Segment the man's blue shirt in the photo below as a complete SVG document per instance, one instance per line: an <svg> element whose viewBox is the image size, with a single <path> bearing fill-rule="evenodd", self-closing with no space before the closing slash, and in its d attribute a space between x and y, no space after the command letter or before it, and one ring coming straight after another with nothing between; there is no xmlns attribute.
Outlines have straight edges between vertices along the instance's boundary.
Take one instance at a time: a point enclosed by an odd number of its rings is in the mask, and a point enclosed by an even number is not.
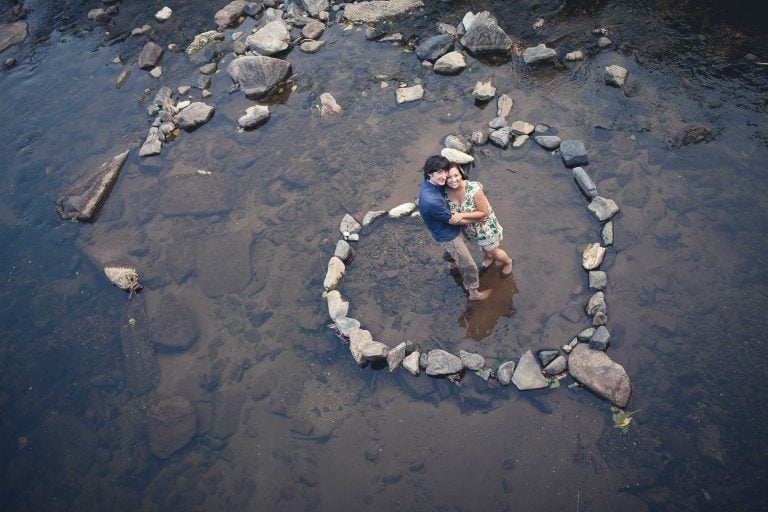
<svg viewBox="0 0 768 512"><path fill-rule="evenodd" d="M420 185L419 204L419 211L422 218L433 237L438 242L443 242L452 240L460 234L461 230L460 226L447 223L452 216L446 200L440 187L433 184L427 180L423 180Z"/></svg>

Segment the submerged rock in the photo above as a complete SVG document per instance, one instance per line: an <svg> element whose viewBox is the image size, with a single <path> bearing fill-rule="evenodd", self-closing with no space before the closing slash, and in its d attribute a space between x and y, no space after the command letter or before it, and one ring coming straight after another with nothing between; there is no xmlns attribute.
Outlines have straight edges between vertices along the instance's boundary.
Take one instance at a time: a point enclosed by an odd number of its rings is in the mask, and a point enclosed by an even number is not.
<svg viewBox="0 0 768 512"><path fill-rule="evenodd" d="M194 313L188 305L173 294L169 293L163 296L157 309L152 313L149 327L151 340L157 345L164 348L177 351L189 349L197 340L200 333Z"/></svg>
<svg viewBox="0 0 768 512"><path fill-rule="evenodd" d="M398 104L409 102L417 101L423 98L424 92L422 85L416 85L409 87L401 87L396 90L396 100Z"/></svg>
<svg viewBox="0 0 768 512"><path fill-rule="evenodd" d="M239 85L244 94L248 97L258 99L265 96L291 75L292 69L291 64L283 60L265 56L245 56L234 59L227 67L227 71L235 83Z"/></svg>
<svg viewBox="0 0 768 512"><path fill-rule="evenodd" d="M160 154L162 149L162 142L160 138L160 128L153 126L150 128L146 139L139 150L139 156L141 157L152 156Z"/></svg>
<svg viewBox="0 0 768 512"><path fill-rule="evenodd" d="M185 446L195 434L197 429L197 419L195 411L190 401L185 396L177 395L171 397L151 400L147 409L147 431L150 449L155 456L162 459L168 458L174 453Z"/></svg>
<svg viewBox="0 0 768 512"><path fill-rule="evenodd" d="M632 391L629 377L623 367L611 360L607 354L601 351L592 349L586 344L581 343L575 346L569 357L569 373L578 381L597 395L610 401L618 407L623 408L628 404Z"/></svg>
<svg viewBox="0 0 768 512"><path fill-rule="evenodd" d="M326 92L320 95L320 113L321 117L326 117L341 114L343 110L336 100L331 94Z"/></svg>
<svg viewBox="0 0 768 512"><path fill-rule="evenodd" d="M0 53L9 47L24 41L27 36L27 22L17 22L5 24L0 24Z"/></svg>
<svg viewBox="0 0 768 512"><path fill-rule="evenodd" d="M66 192L57 202L57 212L62 219L75 219L83 221L90 220L99 210L111 190L128 155L129 151L127 150L115 156L112 160L102 164L99 169L92 174L87 176Z"/></svg>

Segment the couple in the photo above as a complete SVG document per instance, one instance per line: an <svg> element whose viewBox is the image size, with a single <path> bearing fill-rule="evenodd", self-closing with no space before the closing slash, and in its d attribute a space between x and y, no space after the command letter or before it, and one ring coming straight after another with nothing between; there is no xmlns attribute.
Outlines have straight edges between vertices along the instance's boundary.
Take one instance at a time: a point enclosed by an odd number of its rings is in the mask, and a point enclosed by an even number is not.
<svg viewBox="0 0 768 512"><path fill-rule="evenodd" d="M468 181L460 167L442 156L436 155L428 158L423 166L424 180L420 185L419 204L420 214L435 240L443 247L450 257L452 272L459 271L470 300L482 300L489 297L492 290L479 291L479 278L478 269L466 244L462 231L467 239L475 241L482 248L484 258L480 270L490 268L497 261L502 264L502 277L508 277L512 272L512 260L504 250L499 247L499 243L502 238L502 228L496 218L479 182Z"/></svg>

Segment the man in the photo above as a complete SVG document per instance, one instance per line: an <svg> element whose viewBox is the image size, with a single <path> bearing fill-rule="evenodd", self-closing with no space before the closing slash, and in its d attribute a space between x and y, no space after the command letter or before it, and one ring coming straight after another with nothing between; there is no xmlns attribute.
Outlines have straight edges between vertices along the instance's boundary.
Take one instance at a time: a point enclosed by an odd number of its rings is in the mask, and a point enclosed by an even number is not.
<svg viewBox="0 0 768 512"><path fill-rule="evenodd" d="M470 300L483 300L490 296L492 290L478 291L479 283L478 269L464 241L460 226L462 222L457 215L451 213L442 191L446 181L448 170L451 164L449 160L444 157L437 155L428 158L424 165L424 181L420 182L419 211L422 218L433 237L448 253L454 261L462 277L464 286L468 292Z"/></svg>

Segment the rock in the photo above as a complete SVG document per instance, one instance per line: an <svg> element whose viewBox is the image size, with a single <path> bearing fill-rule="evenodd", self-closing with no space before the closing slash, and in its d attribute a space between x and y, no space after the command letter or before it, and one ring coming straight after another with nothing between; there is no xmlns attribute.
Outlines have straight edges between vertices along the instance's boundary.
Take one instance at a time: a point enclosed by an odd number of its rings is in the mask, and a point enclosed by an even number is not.
<svg viewBox="0 0 768 512"><path fill-rule="evenodd" d="M129 77L131 73L131 71L126 69L121 72L116 80L116 88L121 88L125 83Z"/></svg>
<svg viewBox="0 0 768 512"><path fill-rule="evenodd" d="M234 82L238 84L246 96L256 99L264 97L290 76L292 71L291 64L283 60L262 56L245 56L234 59L227 67L227 71Z"/></svg>
<svg viewBox="0 0 768 512"><path fill-rule="evenodd" d="M519 390L540 389L549 386L549 380L542 375L539 365L530 349L528 349L520 358L514 373L512 377L512 381Z"/></svg>
<svg viewBox="0 0 768 512"><path fill-rule="evenodd" d="M561 143L560 147L562 160L566 166L570 168L572 167L586 165L589 163L587 153L583 142L578 140L566 140Z"/></svg>
<svg viewBox="0 0 768 512"><path fill-rule="evenodd" d="M686 126L678 133L674 135L670 141L671 148L678 148L692 144L705 143L715 140L718 137L712 131L702 126Z"/></svg>
<svg viewBox="0 0 768 512"><path fill-rule="evenodd" d="M94 21L98 23L103 23L108 22L111 18L109 14L108 14L104 8L100 8L90 10L87 14L87 19L90 21Z"/></svg>
<svg viewBox="0 0 768 512"><path fill-rule="evenodd" d="M316 41L312 40L310 41L306 41L302 42L300 46L300 50L305 53L312 54L317 52L327 43L324 41Z"/></svg>
<svg viewBox="0 0 768 512"><path fill-rule="evenodd" d="M607 37L603 36L598 39L597 44L599 48L603 49L608 47L612 45L613 41Z"/></svg>
<svg viewBox="0 0 768 512"><path fill-rule="evenodd" d="M483 102L488 101L492 99L496 96L496 87L494 81L491 77L481 82L477 82L474 89L472 94L476 101Z"/></svg>
<svg viewBox="0 0 768 512"><path fill-rule="evenodd" d="M423 6L422 0L375 0L373 1L367 1L350 3L346 3L344 9L344 16L349 20L355 22L367 23L380 21L384 19L394 17L406 12Z"/></svg>
<svg viewBox="0 0 768 512"><path fill-rule="evenodd" d="M512 48L512 42L508 35L499 27L495 18L488 11L483 11L471 17L471 23L466 16L462 22L466 28L466 32L460 40L461 44L471 53L475 54L488 53L508 53Z"/></svg>
<svg viewBox="0 0 768 512"><path fill-rule="evenodd" d="M470 163L474 161L474 157L455 149L449 148L443 148L440 153L443 157L447 158L450 162L462 165L465 164Z"/></svg>
<svg viewBox="0 0 768 512"><path fill-rule="evenodd" d="M526 48L523 53L523 59L526 65L531 65L556 59L557 53L554 49L548 48L543 43L533 47Z"/></svg>
<svg viewBox="0 0 768 512"><path fill-rule="evenodd" d="M194 102L179 113L176 120L179 126L187 131L192 131L207 122L213 116L215 109L214 107L202 102Z"/></svg>
<svg viewBox="0 0 768 512"><path fill-rule="evenodd" d="M106 276L111 283L121 289L127 291L136 290L141 288L139 281L139 275L136 269L131 267L106 266L103 270Z"/></svg>
<svg viewBox="0 0 768 512"><path fill-rule="evenodd" d="M519 135L515 137L512 147L516 149L520 147L529 139L529 135Z"/></svg>
<svg viewBox="0 0 768 512"><path fill-rule="evenodd" d="M4 60L2 66L4 71L5 70L9 70L13 68L16 64L17 62L15 58L11 57Z"/></svg>
<svg viewBox="0 0 768 512"><path fill-rule="evenodd" d="M306 24L302 29L302 34L305 38L312 39L317 39L321 37L324 32L326 28L325 24L317 20L313 19Z"/></svg>
<svg viewBox="0 0 768 512"><path fill-rule="evenodd" d="M534 137L534 141L542 147L549 150L553 150L558 148L561 143L561 139L556 136L552 136L538 135Z"/></svg>
<svg viewBox="0 0 768 512"><path fill-rule="evenodd" d="M268 106L258 105L254 105L247 108L244 115L238 119L238 126L244 130L248 130L256 128L269 120L271 115Z"/></svg>
<svg viewBox="0 0 768 512"><path fill-rule="evenodd" d="M418 44L415 49L415 53L420 60L425 60L431 62L435 61L450 51L454 49L454 38L449 34L442 34L436 36L430 37Z"/></svg>
<svg viewBox="0 0 768 512"><path fill-rule="evenodd" d="M489 121L488 125L491 129L495 130L503 128L509 127L509 123L507 121L504 117L497 117ZM510 130L511 132L511 127Z"/></svg>
<svg viewBox="0 0 768 512"><path fill-rule="evenodd" d="M155 398L150 400L147 409L147 432L150 448L153 454L159 458L166 459L180 449L187 445L197 431L197 418L194 408L188 399L180 395L165 398Z"/></svg>
<svg viewBox="0 0 768 512"><path fill-rule="evenodd" d="M610 333L607 328L603 325L598 327L593 335L589 341L589 348L595 350L599 350L604 351L607 349L610 339Z"/></svg>
<svg viewBox="0 0 768 512"><path fill-rule="evenodd" d="M466 154L472 150L472 142L460 136L454 135L447 135L444 141L444 147L447 148L456 150Z"/></svg>
<svg viewBox="0 0 768 512"><path fill-rule="evenodd" d="M155 13L155 17L157 21L163 22L168 20L172 16L173 10L166 6L161 9Z"/></svg>
<svg viewBox="0 0 768 512"><path fill-rule="evenodd" d="M328 267L323 286L325 291L333 290L337 288L345 274L346 269L343 261L334 256L329 259Z"/></svg>
<svg viewBox="0 0 768 512"><path fill-rule="evenodd" d="M604 246L609 246L613 245L614 237L614 230L612 221L608 221L603 227L601 231L601 237Z"/></svg>
<svg viewBox="0 0 768 512"><path fill-rule="evenodd" d="M423 88L420 84L415 86L407 87L401 87L396 89L396 100L398 104L415 101L422 99L424 92Z"/></svg>
<svg viewBox="0 0 768 512"><path fill-rule="evenodd" d="M459 73L466 68L467 64L466 58L460 51L452 51L447 53L435 61L433 68L433 71L438 74L451 75Z"/></svg>
<svg viewBox="0 0 768 512"><path fill-rule="evenodd" d="M559 352L556 350L542 350L537 353L538 359L543 367L547 365L559 355Z"/></svg>
<svg viewBox="0 0 768 512"><path fill-rule="evenodd" d="M193 39L192 43L186 48L185 52L190 56L206 47L222 36L218 31L210 30L196 35Z"/></svg>
<svg viewBox="0 0 768 512"><path fill-rule="evenodd" d="M330 290L327 295L327 303L329 316L331 320L335 321L340 317L347 317L349 307L349 303L343 300L339 291L337 290Z"/></svg>
<svg viewBox="0 0 768 512"><path fill-rule="evenodd" d="M86 221L95 216L109 194L127 158L129 151L127 150L115 156L112 160L103 163L96 171L77 182L71 189L67 190L57 202L56 206L57 212L62 219L76 219L80 221Z"/></svg>
<svg viewBox="0 0 768 512"><path fill-rule="evenodd" d="M363 218L362 226L367 226L371 224L375 219L383 216L387 214L387 210L380 210L376 211L367 211Z"/></svg>
<svg viewBox="0 0 768 512"><path fill-rule="evenodd" d="M572 351L569 358L569 372L571 376L600 397L604 398L621 408L627 407L631 394L631 387L630 380L623 367L610 359L604 352L591 349L585 344L579 344Z"/></svg>
<svg viewBox="0 0 768 512"><path fill-rule="evenodd" d="M404 361L406 354L407 342L402 342L389 351L386 357L389 371L391 373Z"/></svg>
<svg viewBox="0 0 768 512"><path fill-rule="evenodd" d="M213 407L209 433L213 438L224 439L233 435L237 432L240 422L241 410L247 398L247 394L244 391L230 388L222 388L216 394L213 401Z"/></svg>
<svg viewBox="0 0 768 512"><path fill-rule="evenodd" d="M543 372L547 375L553 376L559 374L563 372L567 369L567 358L559 354L553 361L548 364L543 368Z"/></svg>
<svg viewBox="0 0 768 512"><path fill-rule="evenodd" d="M348 338L353 329L359 329L361 324L358 320L353 318L349 318L345 316L338 316L333 320L337 328L339 333ZM333 292L329 292L329 294Z"/></svg>
<svg viewBox="0 0 768 512"><path fill-rule="evenodd" d="M492 131L489 135L489 140L494 144L502 148L506 148L509 145L511 129L509 127L505 127L497 130Z"/></svg>
<svg viewBox="0 0 768 512"><path fill-rule="evenodd" d="M514 121L510 126L511 131L516 135L529 135L533 132L535 128L533 124L522 121Z"/></svg>
<svg viewBox="0 0 768 512"><path fill-rule="evenodd" d="M485 364L485 361L483 356L479 354L466 352L467 351L459 350L459 357L462 363L464 369L475 371L482 369Z"/></svg>
<svg viewBox="0 0 768 512"><path fill-rule="evenodd" d="M475 145L484 145L488 142L489 136L489 132L485 129L475 129L472 133L470 138L471 142Z"/></svg>
<svg viewBox="0 0 768 512"><path fill-rule="evenodd" d="M244 10L246 3L244 0L236 0L231 2L215 13L214 18L215 23L217 24L218 30L222 31L228 27L235 24L236 21L244 14Z"/></svg>
<svg viewBox="0 0 768 512"><path fill-rule="evenodd" d="M301 3L308 13L312 16L316 17L320 16L323 12L329 10L329 0L301 0Z"/></svg>
<svg viewBox="0 0 768 512"><path fill-rule="evenodd" d="M416 208L418 206L412 202L408 202L397 206L388 211L388 216L391 218L398 218L410 215Z"/></svg>
<svg viewBox="0 0 768 512"><path fill-rule="evenodd" d="M245 43L251 50L259 54L266 56L274 55L283 52L288 49L291 39L290 34L286 25L282 20L276 20L268 23L263 27L247 37Z"/></svg>
<svg viewBox="0 0 768 512"><path fill-rule="evenodd" d="M27 30L28 26L26 22L17 21L12 23L0 24L0 53L8 48L25 40L27 36Z"/></svg>
<svg viewBox="0 0 768 512"><path fill-rule="evenodd" d="M610 199L604 198L596 195L588 206L588 210L593 213L598 220L602 222L610 219L620 211L620 209L616 202Z"/></svg>
<svg viewBox="0 0 768 512"><path fill-rule="evenodd" d="M427 365L428 365L429 353L421 353L419 360L419 364L420 368L425 369L426 369Z"/></svg>
<svg viewBox="0 0 768 512"><path fill-rule="evenodd" d="M577 184L583 193L587 196L594 199L597 195L597 190L596 186L592 180L586 172L582 167L575 167L573 170L573 176Z"/></svg>
<svg viewBox="0 0 768 512"><path fill-rule="evenodd" d="M513 361L506 361L500 365L497 371L497 378L500 384L506 386L510 384L512 380L513 375L515 371L516 363Z"/></svg>
<svg viewBox="0 0 768 512"><path fill-rule="evenodd" d="M620 66L616 65L612 65L605 68L604 79L606 84L622 88L625 84L628 73L626 69Z"/></svg>
<svg viewBox="0 0 768 512"><path fill-rule="evenodd" d="M420 373L420 366L419 364L420 354L417 350L404 358L402 363L403 367L413 375L416 376Z"/></svg>
<svg viewBox="0 0 768 512"><path fill-rule="evenodd" d="M215 73L218 69L218 66L216 62L213 62L205 64L199 68L199 72L204 75L211 75Z"/></svg>
<svg viewBox="0 0 768 512"><path fill-rule="evenodd" d="M345 214L340 223L339 230L345 236L349 236L347 235L357 233L361 230L361 226L350 214Z"/></svg>
<svg viewBox="0 0 768 512"><path fill-rule="evenodd" d="M601 311L598 311L592 318L592 324L594 327L598 327L607 324L607 314Z"/></svg>
<svg viewBox="0 0 768 512"><path fill-rule="evenodd" d="M364 359L370 361L374 361L388 358L387 357L389 352L389 347L383 343L376 341L371 341L364 344L361 348L361 354Z"/></svg>
<svg viewBox="0 0 768 512"><path fill-rule="evenodd" d="M589 288L596 290L601 291L605 289L607 285L607 274L602 271L590 271L588 275L589 279Z"/></svg>
<svg viewBox="0 0 768 512"><path fill-rule="evenodd" d="M605 248L598 243L593 243L586 246L585 247L582 254L582 265L585 270L594 270L598 268L602 262L605 252Z"/></svg>
<svg viewBox="0 0 768 512"><path fill-rule="evenodd" d="M182 96L184 96L188 94L192 88L189 86L183 85L185 86L179 86L177 89L178 94Z"/></svg>
<svg viewBox="0 0 768 512"><path fill-rule="evenodd" d="M542 124L537 124L534 129L534 133L539 134L543 134L548 132L550 128L546 125Z"/></svg>
<svg viewBox="0 0 768 512"><path fill-rule="evenodd" d="M497 117L505 119L508 117L511 111L514 106L514 100L506 94L503 94L498 97L497 102Z"/></svg>
<svg viewBox="0 0 768 512"><path fill-rule="evenodd" d="M337 102L335 98L331 94L326 92L320 95L320 113L321 117L328 117L328 116L341 114L342 108Z"/></svg>
<svg viewBox="0 0 768 512"><path fill-rule="evenodd" d="M582 60L586 58L586 52L580 49L575 51L567 53L565 57L566 62L567 61L578 61Z"/></svg>
<svg viewBox="0 0 768 512"><path fill-rule="evenodd" d="M336 245L334 255L343 261L346 262L349 258L351 254L351 250L350 246L348 242L344 240L339 240Z"/></svg>
<svg viewBox="0 0 768 512"><path fill-rule="evenodd" d="M369 331L361 329L354 329L350 332L349 339L349 348L354 360L358 365L362 365L365 361L365 360L362 354L362 349L365 344L373 341Z"/></svg>
<svg viewBox="0 0 768 512"><path fill-rule="evenodd" d="M163 296L158 307L150 316L149 331L151 341L156 345L169 350L179 351L188 349L198 340L199 330L195 315L189 306L170 292Z"/></svg>
<svg viewBox="0 0 768 512"><path fill-rule="evenodd" d="M146 70L155 67L159 62L163 53L163 49L157 44L149 40L144 46L138 57L138 68Z"/></svg>
<svg viewBox="0 0 768 512"><path fill-rule="evenodd" d="M161 133L159 128L154 126L149 129L147 137L145 141L142 145L139 151L139 157L153 156L161 153L162 147L162 142L160 137Z"/></svg>
<svg viewBox="0 0 768 512"><path fill-rule="evenodd" d="M159 66L157 66L152 68L149 72L150 76L157 79L158 77L159 79L162 74L162 68Z"/></svg>
<svg viewBox="0 0 768 512"><path fill-rule="evenodd" d="M606 313L607 308L603 291L598 291L589 298L586 306L585 307L585 311L588 316L592 317L598 312Z"/></svg>
<svg viewBox="0 0 768 512"><path fill-rule="evenodd" d="M428 354L426 373L431 376L435 376L448 375L460 372L464 368L460 358L443 350L436 349L430 351Z"/></svg>

